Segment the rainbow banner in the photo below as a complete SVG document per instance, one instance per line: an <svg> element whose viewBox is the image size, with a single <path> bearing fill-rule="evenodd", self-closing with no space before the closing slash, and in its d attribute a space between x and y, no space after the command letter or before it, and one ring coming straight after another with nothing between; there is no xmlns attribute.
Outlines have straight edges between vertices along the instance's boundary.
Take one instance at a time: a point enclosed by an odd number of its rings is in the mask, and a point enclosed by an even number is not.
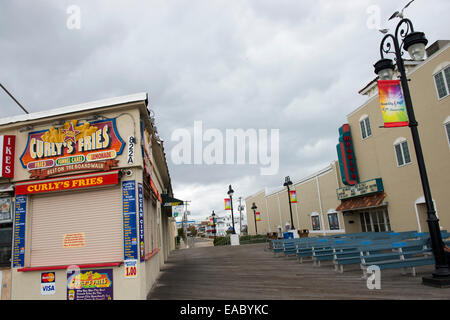
<svg viewBox="0 0 450 320"><path fill-rule="evenodd" d="M225 203L225 210L231 210L231 200L228 198L226 198L224 199Z"/></svg>
<svg viewBox="0 0 450 320"><path fill-rule="evenodd" d="M379 98L380 105L383 117L385 127L397 127L408 126L408 118L405 103L400 84L400 80L378 80Z"/></svg>
<svg viewBox="0 0 450 320"><path fill-rule="evenodd" d="M261 217L260 212L256 212L255 215L255 220L257 221L261 221Z"/></svg>
<svg viewBox="0 0 450 320"><path fill-rule="evenodd" d="M293 203L297 203L297 199L296 192L297 191L294 190L290 191L290 202Z"/></svg>

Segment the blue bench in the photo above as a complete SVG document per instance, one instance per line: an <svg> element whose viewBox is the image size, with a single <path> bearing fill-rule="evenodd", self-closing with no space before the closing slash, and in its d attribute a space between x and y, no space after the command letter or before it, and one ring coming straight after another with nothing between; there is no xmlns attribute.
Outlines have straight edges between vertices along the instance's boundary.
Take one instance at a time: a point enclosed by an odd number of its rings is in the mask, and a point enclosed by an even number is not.
<svg viewBox="0 0 450 320"><path fill-rule="evenodd" d="M380 267L380 270L386 269L399 268L415 267L415 266L428 264L435 260L431 254L431 249L426 246L426 239L417 240L397 242L380 244L381 243L372 243L361 246L358 250L360 255L346 256L337 254L334 258L335 270L343 273L343 266L347 264L354 264L359 263L363 271L363 276L367 277L367 268L372 265L376 265ZM413 268L413 274L415 274L415 269Z"/></svg>
<svg viewBox="0 0 450 320"><path fill-rule="evenodd" d="M361 249L362 248L372 245L383 245L385 246L390 244L394 241L391 239L379 239L377 240L364 240L352 241L342 244L337 244L331 248L325 251L323 250L314 253L313 259L316 263L314 264L320 266L320 261L344 261L347 263L358 263Z"/></svg>
<svg viewBox="0 0 450 320"><path fill-rule="evenodd" d="M366 241L376 241L380 244L385 243L391 243L393 242L412 238L418 232L414 231L410 231L406 232L391 232L375 233L363 240L359 239L337 240L333 244L326 248L313 248L312 253L312 260L314 261L314 265L320 266L320 261L330 261L335 259L335 254L339 254L340 258L345 258L347 263L356 263L358 256L358 248L361 243L371 244Z"/></svg>

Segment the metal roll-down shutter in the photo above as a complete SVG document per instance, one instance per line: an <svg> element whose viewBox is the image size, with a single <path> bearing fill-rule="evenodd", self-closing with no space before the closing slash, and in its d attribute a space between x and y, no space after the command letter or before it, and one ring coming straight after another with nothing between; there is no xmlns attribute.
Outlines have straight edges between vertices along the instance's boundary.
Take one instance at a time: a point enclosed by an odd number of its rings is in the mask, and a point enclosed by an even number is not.
<svg viewBox="0 0 450 320"><path fill-rule="evenodd" d="M31 267L116 262L123 260L123 230L122 201L121 189L117 187L85 191L64 192L42 195L35 195L31 197L31 217L32 221L31 240ZM63 238L68 235L85 233L83 246L63 248Z"/></svg>

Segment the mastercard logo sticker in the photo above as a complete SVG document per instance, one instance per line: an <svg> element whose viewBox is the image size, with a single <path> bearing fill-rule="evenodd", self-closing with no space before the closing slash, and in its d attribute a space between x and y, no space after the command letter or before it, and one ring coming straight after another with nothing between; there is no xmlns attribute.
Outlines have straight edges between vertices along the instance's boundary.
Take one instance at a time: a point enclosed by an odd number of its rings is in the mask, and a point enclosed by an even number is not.
<svg viewBox="0 0 450 320"><path fill-rule="evenodd" d="M52 272L48 273L42 273L41 276L41 283L50 283L55 282L55 274Z"/></svg>

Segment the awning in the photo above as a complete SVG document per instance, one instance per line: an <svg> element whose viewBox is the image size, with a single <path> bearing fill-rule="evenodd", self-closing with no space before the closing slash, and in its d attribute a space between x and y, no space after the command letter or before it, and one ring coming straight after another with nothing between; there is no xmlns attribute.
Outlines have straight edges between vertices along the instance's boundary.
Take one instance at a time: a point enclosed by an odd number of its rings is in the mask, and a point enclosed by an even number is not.
<svg viewBox="0 0 450 320"><path fill-rule="evenodd" d="M167 207L178 206L183 205L183 200L181 200L171 197L167 194L163 194L161 195L162 197L163 207Z"/></svg>
<svg viewBox="0 0 450 320"><path fill-rule="evenodd" d="M5 192L13 192L14 190L14 185L12 184L0 184L0 193Z"/></svg>
<svg viewBox="0 0 450 320"><path fill-rule="evenodd" d="M350 199L342 200L340 205L336 209L336 211L344 211L357 210L369 208L378 207L384 205L383 201L386 196L384 192L379 193Z"/></svg>

